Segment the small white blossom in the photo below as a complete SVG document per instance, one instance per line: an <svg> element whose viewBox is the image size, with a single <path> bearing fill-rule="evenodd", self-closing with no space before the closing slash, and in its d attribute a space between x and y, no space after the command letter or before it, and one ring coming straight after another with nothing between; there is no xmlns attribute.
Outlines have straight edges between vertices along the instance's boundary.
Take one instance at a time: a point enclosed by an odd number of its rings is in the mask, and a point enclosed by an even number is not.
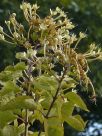
<svg viewBox="0 0 102 136"><path fill-rule="evenodd" d="M12 13L12 17L16 18L14 17L16 17L16 13Z"/></svg>
<svg viewBox="0 0 102 136"><path fill-rule="evenodd" d="M40 29L42 30L46 30L47 28L47 26L46 25L42 23L41 25L40 23Z"/></svg>
<svg viewBox="0 0 102 136"><path fill-rule="evenodd" d="M0 33L3 33L3 27L0 26Z"/></svg>
<svg viewBox="0 0 102 136"><path fill-rule="evenodd" d="M14 38L18 39L20 36L17 32L14 32L13 34Z"/></svg>
<svg viewBox="0 0 102 136"><path fill-rule="evenodd" d="M35 10L36 10L40 7L36 5L38 4L33 4L32 8Z"/></svg>
<svg viewBox="0 0 102 136"><path fill-rule="evenodd" d="M62 10L58 7L56 7L56 10L59 14L61 11Z"/></svg>
<svg viewBox="0 0 102 136"><path fill-rule="evenodd" d="M26 10L31 8L31 7L30 3L23 2L21 6L20 4L20 8L23 10Z"/></svg>
<svg viewBox="0 0 102 136"><path fill-rule="evenodd" d="M3 34L0 34L0 40L5 40L5 38Z"/></svg>
<svg viewBox="0 0 102 136"><path fill-rule="evenodd" d="M86 37L86 34L85 34L81 32L79 34L80 38L82 38L82 39Z"/></svg>
<svg viewBox="0 0 102 136"><path fill-rule="evenodd" d="M10 26L10 21L5 21L5 24L8 26Z"/></svg>

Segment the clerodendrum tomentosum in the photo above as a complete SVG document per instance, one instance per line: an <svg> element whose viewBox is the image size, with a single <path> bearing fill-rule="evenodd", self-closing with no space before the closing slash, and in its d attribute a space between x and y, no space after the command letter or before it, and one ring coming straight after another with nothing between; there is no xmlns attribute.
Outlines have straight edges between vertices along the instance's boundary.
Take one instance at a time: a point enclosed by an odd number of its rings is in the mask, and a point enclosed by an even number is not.
<svg viewBox="0 0 102 136"><path fill-rule="evenodd" d="M72 30L73 30L74 26L70 20L64 12L58 7L54 10L50 10L49 15L42 19L37 13L38 8L39 8L36 4L32 5L24 2L20 7L24 13L24 17L26 21L25 26L17 21L15 13L11 14L9 20L5 22L8 28L9 33L5 33L2 27L0 27L0 39L8 44L15 45L24 48L25 51L16 53L16 58L20 61L15 65L11 65L6 67L0 74L0 83L2 86L0 93L0 136L8 136L8 132L12 136L62 136L64 135L64 130L63 123L66 122L71 126L76 129L80 131L84 130L86 124L79 114L73 115L73 111L75 107L80 108L78 109L88 111L87 107L84 102L81 98L77 93L77 85L81 82L82 86L87 88L90 86L92 91L92 95L95 96L95 93L93 85L87 74L89 70L88 60L102 59L102 54L101 49L97 48L94 43L90 45L88 51L84 53L78 53L77 51L78 45L81 40L86 37L86 34L80 32L79 35L75 35ZM37 119L40 124L40 130L31 131L29 127L33 124Z"/></svg>

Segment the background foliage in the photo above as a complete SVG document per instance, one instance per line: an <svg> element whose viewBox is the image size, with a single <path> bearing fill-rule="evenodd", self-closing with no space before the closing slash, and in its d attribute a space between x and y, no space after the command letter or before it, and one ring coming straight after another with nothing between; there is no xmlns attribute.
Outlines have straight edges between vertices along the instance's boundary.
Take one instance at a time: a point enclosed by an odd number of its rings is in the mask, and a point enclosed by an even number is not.
<svg viewBox="0 0 102 136"><path fill-rule="evenodd" d="M86 1L78 0L41 0L37 0L38 5L41 5L41 9L40 13L43 17L44 16L48 13L49 8L54 8L57 6L61 7L63 9L67 12L68 12L69 17L73 17L72 20L76 25L76 29L73 31L76 31L78 34L77 30L86 32L88 34L88 38L83 43L82 51L87 48L86 46L89 42L89 44L93 41L95 41L101 48L102 38L102 13L102 2L101 0L95 1L97 0L84 0ZM97 61L91 65L92 69L93 72L90 72L90 77L92 78L95 88L97 92L97 106L96 106L90 101L86 99L87 102L91 111L91 114L89 114L83 115L83 113L80 113L86 118L87 118L91 120L89 124L89 126L92 126L93 122L100 122L101 124L102 118L102 99L101 95L102 91L101 83L102 85L102 80L101 76L102 72L101 68L102 66L101 62ZM21 2L20 0L1 0L0 7L0 25L6 27L3 23L6 17L8 19L10 13L15 12L18 14L18 20L22 21L22 14L20 10L19 11L19 6ZM9 46L11 45L7 46L1 42L0 44L3 44L3 46L0 46L0 70L1 70L6 66L13 63L14 62L16 62L16 60L14 60L14 54L19 50L21 49L13 47ZM72 133L72 135L76 134L77 133L66 125L65 126L66 132L66 136L70 135L68 133L67 135L67 129L70 129L70 134ZM96 134L98 136L100 135L100 131L95 127L97 133L94 132L89 135L94 135ZM29 0L28 2L34 3L37 1L35 0ZM86 98L84 91L81 95ZM85 134L80 134L83 135Z"/></svg>

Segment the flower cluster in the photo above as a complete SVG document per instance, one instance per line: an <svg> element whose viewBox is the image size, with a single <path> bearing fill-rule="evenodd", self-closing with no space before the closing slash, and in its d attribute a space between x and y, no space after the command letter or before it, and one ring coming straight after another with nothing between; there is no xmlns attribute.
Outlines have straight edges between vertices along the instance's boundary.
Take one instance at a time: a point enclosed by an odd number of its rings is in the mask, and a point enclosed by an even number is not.
<svg viewBox="0 0 102 136"><path fill-rule="evenodd" d="M24 16L28 24L29 29L28 30L20 23L16 20L16 14L14 13L10 16L9 20L5 22L8 28L10 33L8 34L4 32L2 27L0 25L0 40L13 44L18 44L16 45L22 46L27 49L30 49L37 50L38 46L42 48L43 48L44 57L45 56L51 56L51 54L49 54L49 50L53 52L57 60L59 60L62 65L66 64L70 65L70 70L74 72L75 70L76 77L79 81L80 80L88 86L90 83L93 89L92 83L87 75L87 73L89 69L88 65L87 60L102 59L102 54L101 50L96 48L95 44L91 44L90 49L85 54L77 53L77 47L79 43L82 39L86 37L86 34L80 32L78 36L71 32L71 30L75 27L67 16L66 13L59 8L58 7L54 10L50 9L50 13L47 17L43 18L39 17L40 16L36 13L39 8L36 3L32 5L29 3L23 2L21 6L19 7L23 10Z"/></svg>

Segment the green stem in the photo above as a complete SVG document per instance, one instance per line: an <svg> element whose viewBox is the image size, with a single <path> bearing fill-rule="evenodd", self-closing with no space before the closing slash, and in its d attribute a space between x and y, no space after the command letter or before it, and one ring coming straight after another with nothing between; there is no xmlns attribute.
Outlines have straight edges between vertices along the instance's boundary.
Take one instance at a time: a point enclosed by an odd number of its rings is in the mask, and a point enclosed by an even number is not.
<svg viewBox="0 0 102 136"><path fill-rule="evenodd" d="M53 96L53 100L51 104L45 117L48 118L48 117L53 106L57 98L57 96L61 87L61 84L63 80L67 70L67 67L65 67L65 69L61 78L59 81L59 84L56 92L54 98Z"/></svg>
<svg viewBox="0 0 102 136"><path fill-rule="evenodd" d="M54 97L53 98L53 99L52 103L51 103L47 113L45 116L45 118L49 118L48 117L53 106L56 100L61 87L61 84L63 80L67 70L67 67L65 67L65 69L61 78L59 81L58 87ZM40 136L42 131L41 128L38 135L39 136ZM44 126L44 123L43 124Z"/></svg>
<svg viewBox="0 0 102 136"><path fill-rule="evenodd" d="M28 136L28 110L26 108L26 112L25 123L25 136Z"/></svg>

